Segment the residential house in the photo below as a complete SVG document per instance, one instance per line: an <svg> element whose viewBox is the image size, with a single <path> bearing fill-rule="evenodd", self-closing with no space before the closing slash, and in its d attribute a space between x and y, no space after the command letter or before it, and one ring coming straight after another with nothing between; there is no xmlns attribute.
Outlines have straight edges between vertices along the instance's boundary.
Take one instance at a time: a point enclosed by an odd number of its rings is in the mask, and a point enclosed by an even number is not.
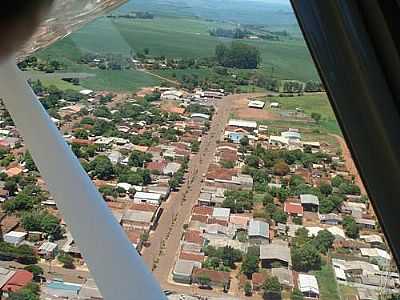
<svg viewBox="0 0 400 300"><path fill-rule="evenodd" d="M38 254L43 257L48 258L53 258L57 255L58 249L58 244L50 242L44 242L39 248L38 250Z"/></svg>
<svg viewBox="0 0 400 300"><path fill-rule="evenodd" d="M312 275L304 274L299 274L298 277L298 287L305 297L310 298L319 298L320 294L319 290L319 286L316 277Z"/></svg>
<svg viewBox="0 0 400 300"><path fill-rule="evenodd" d="M310 194L302 194L304 195L300 195L300 200L301 204L303 207L304 211L317 212L318 212L319 204L319 200L317 196Z"/></svg>
<svg viewBox="0 0 400 300"><path fill-rule="evenodd" d="M3 235L3 238L4 242L17 246L21 244L25 239L27 235L27 233L25 232L20 232L12 231Z"/></svg>
<svg viewBox="0 0 400 300"><path fill-rule="evenodd" d="M229 221L230 213L230 208L214 208L212 217L218 220L227 221Z"/></svg>
<svg viewBox="0 0 400 300"><path fill-rule="evenodd" d="M284 287L288 289L292 289L294 287L293 272L288 268L282 267L278 267L280 268L272 268L271 271L272 276L273 276L277 277L280 284Z"/></svg>
<svg viewBox="0 0 400 300"><path fill-rule="evenodd" d="M288 243L281 241L276 240L269 244L264 244L260 246L260 258L261 264L263 268L269 268L278 267L278 266L287 268L291 266L291 260L290 249Z"/></svg>
<svg viewBox="0 0 400 300"><path fill-rule="evenodd" d="M248 235L250 242L256 244L260 244L269 243L270 241L269 224L263 221L251 219L249 223L248 231Z"/></svg>
<svg viewBox="0 0 400 300"><path fill-rule="evenodd" d="M320 214L319 216L320 222L321 224L334 225L338 225L342 223L342 216L334 213L331 213L327 214Z"/></svg>
<svg viewBox="0 0 400 300"><path fill-rule="evenodd" d="M303 208L302 204L296 202L292 202L286 201L284 204L284 212L293 217L302 217L303 215Z"/></svg>
<svg viewBox="0 0 400 300"><path fill-rule="evenodd" d="M191 284L192 282L192 274L195 267L201 267L201 263L200 263L193 261L181 259L178 259L175 265L174 269L172 273L173 279L176 282L186 284Z"/></svg>
<svg viewBox="0 0 400 300"><path fill-rule="evenodd" d="M223 272L206 269L198 268L193 269L192 278L193 283L201 284L201 278L207 277L210 281L209 284L212 288L213 287L223 288L224 290L228 290L230 285L230 273L228 272Z"/></svg>
<svg viewBox="0 0 400 300"><path fill-rule="evenodd" d="M154 205L159 205L161 202L161 195L156 193L140 192L136 192L133 200L136 203L146 203Z"/></svg>

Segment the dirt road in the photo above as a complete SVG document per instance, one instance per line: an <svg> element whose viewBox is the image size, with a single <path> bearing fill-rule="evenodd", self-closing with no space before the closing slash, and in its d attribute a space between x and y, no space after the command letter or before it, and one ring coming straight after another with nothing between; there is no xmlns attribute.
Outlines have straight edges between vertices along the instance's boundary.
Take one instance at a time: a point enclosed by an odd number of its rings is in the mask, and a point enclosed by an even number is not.
<svg viewBox="0 0 400 300"><path fill-rule="evenodd" d="M190 287L172 284L169 280L169 275L174 265L180 246L180 242L183 232L183 225L188 222L192 208L196 203L199 197L203 178L202 174L207 172L210 163L214 161L214 157L216 150L217 142L220 138L229 119L232 105L239 98L245 98L249 96L248 94L225 96L217 105L217 110L210 127L209 133L203 137L199 153L190 160L188 171L188 177L185 184L181 188L179 192L172 194L168 201L163 203L164 212L156 229L150 236L150 242L151 246L143 251L142 257L151 269L163 288L173 290L178 292L191 294L195 292L201 294L216 294L216 292L208 293L195 287Z"/></svg>
<svg viewBox="0 0 400 300"><path fill-rule="evenodd" d="M363 194L367 194L363 183L356 166L354 162L350 151L344 138L338 135L332 134L331 135L336 138L342 150L344 161L345 159L345 165L347 169L351 174L355 176L355 183L360 187L362 195Z"/></svg>

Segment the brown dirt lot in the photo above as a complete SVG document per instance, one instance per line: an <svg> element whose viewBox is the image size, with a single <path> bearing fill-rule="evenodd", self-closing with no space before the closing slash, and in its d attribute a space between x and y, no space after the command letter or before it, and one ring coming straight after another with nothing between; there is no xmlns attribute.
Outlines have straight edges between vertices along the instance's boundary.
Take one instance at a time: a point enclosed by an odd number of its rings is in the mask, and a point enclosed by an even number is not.
<svg viewBox="0 0 400 300"><path fill-rule="evenodd" d="M235 117L239 119L254 120L276 120L281 118L277 115L264 109L259 109L249 108L248 105L249 97L235 97L234 102L232 106L232 112ZM254 95L257 97L265 96L265 94L259 93L260 94L252 94L252 98L254 98Z"/></svg>

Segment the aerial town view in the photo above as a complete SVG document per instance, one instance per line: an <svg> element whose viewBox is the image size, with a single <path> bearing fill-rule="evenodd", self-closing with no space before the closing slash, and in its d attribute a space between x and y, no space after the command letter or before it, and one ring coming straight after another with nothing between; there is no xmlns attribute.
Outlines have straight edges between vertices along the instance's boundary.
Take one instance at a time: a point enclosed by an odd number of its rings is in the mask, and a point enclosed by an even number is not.
<svg viewBox="0 0 400 300"><path fill-rule="evenodd" d="M43 49L21 57L19 65L34 91L99 191L118 222L160 284L169 300L224 299L344 300L399 299L400 275L366 192L304 41L289 2L282 0L234 0L229 4L218 1L132 0ZM103 299L72 235L8 112L0 106L0 291L2 299L20 300L53 299ZM43 25L42 34L50 30Z"/></svg>

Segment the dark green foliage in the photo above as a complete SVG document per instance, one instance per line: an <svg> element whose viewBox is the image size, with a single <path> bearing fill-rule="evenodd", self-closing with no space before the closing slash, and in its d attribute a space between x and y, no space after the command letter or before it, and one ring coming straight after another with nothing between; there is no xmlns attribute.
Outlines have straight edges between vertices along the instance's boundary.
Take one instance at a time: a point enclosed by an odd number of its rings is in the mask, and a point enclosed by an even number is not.
<svg viewBox="0 0 400 300"><path fill-rule="evenodd" d="M240 212L244 212L244 211L252 209L253 205L253 192L249 191L226 191L225 194L225 199L223 202L222 206L226 208L230 208L233 213Z"/></svg>
<svg viewBox="0 0 400 300"><path fill-rule="evenodd" d="M280 294L282 290L282 288L277 277L275 276L268 276L263 285L264 293L268 295L275 294Z"/></svg>
<svg viewBox="0 0 400 300"><path fill-rule="evenodd" d="M223 44L217 45L215 52L218 63L222 66L231 68L250 69L256 69L261 61L260 51L256 47L248 45L243 43L237 42L232 42L230 46Z"/></svg>
<svg viewBox="0 0 400 300"><path fill-rule="evenodd" d="M23 156L23 160L25 163L25 168L29 170L30 171L37 171L37 168L32 158L29 151L26 151L24 157Z"/></svg>
<svg viewBox="0 0 400 300"><path fill-rule="evenodd" d="M297 288L294 288L292 293L291 296L291 300L304 300L304 296L302 292Z"/></svg>
<svg viewBox="0 0 400 300"><path fill-rule="evenodd" d="M317 235L314 239L313 242L316 248L322 253L326 254L331 247L335 239L334 235L327 230L320 230Z"/></svg>
<svg viewBox="0 0 400 300"><path fill-rule="evenodd" d="M35 281L39 281L42 274L43 276L44 272L42 268L38 265L29 265L25 267L24 266L24 270L26 270L32 273Z"/></svg>
<svg viewBox="0 0 400 300"><path fill-rule="evenodd" d="M321 257L319 251L315 246L312 238L308 237L308 230L304 228L299 228L296 233L296 236L293 240L291 251L291 255L292 259L293 269L299 272L307 272L311 270L316 270L320 269L321 265Z"/></svg>
<svg viewBox="0 0 400 300"><path fill-rule="evenodd" d="M244 274L250 279L253 273L258 272L259 268L259 257L248 253L244 256L243 261L241 267L241 272Z"/></svg>
<svg viewBox="0 0 400 300"><path fill-rule="evenodd" d="M57 240L63 238L64 229L61 227L59 219L46 211L35 210L31 212L25 212L22 216L21 223L25 230L30 231L38 231L46 233L52 238L50 239Z"/></svg>
<svg viewBox="0 0 400 300"><path fill-rule="evenodd" d="M319 189L322 194L326 196L330 195L332 192L332 186L328 183L322 183L319 185Z"/></svg>
<svg viewBox="0 0 400 300"><path fill-rule="evenodd" d="M32 264L36 264L37 262L37 258L33 250L30 246L27 245L15 246L5 242L0 242L0 259L5 261L14 260L23 264L29 265Z"/></svg>
<svg viewBox="0 0 400 300"><path fill-rule="evenodd" d="M8 299L13 300L38 300L40 299L39 294L40 296L40 286L37 284L31 283L19 291L14 293L10 293L10 295Z"/></svg>
<svg viewBox="0 0 400 300"><path fill-rule="evenodd" d="M90 162L89 167L92 172L93 175L98 178L102 180L107 180L111 179L114 175L114 171L113 166L110 160L107 156L99 155L101 156L97 156L94 160Z"/></svg>
<svg viewBox="0 0 400 300"><path fill-rule="evenodd" d="M358 238L359 236L359 227L356 223L355 219L351 216L345 216L343 219L343 227L347 236L351 238Z"/></svg>
<svg viewBox="0 0 400 300"><path fill-rule="evenodd" d="M58 259L58 261L62 263L64 268L70 269L74 269L75 268L74 261L72 256L66 253L59 253L61 254L57 257Z"/></svg>
<svg viewBox="0 0 400 300"><path fill-rule="evenodd" d="M153 154L144 152L136 151L136 150L132 152L129 158L128 164L129 166L138 167L144 167L144 165L146 162L150 162L152 159L152 155Z"/></svg>

